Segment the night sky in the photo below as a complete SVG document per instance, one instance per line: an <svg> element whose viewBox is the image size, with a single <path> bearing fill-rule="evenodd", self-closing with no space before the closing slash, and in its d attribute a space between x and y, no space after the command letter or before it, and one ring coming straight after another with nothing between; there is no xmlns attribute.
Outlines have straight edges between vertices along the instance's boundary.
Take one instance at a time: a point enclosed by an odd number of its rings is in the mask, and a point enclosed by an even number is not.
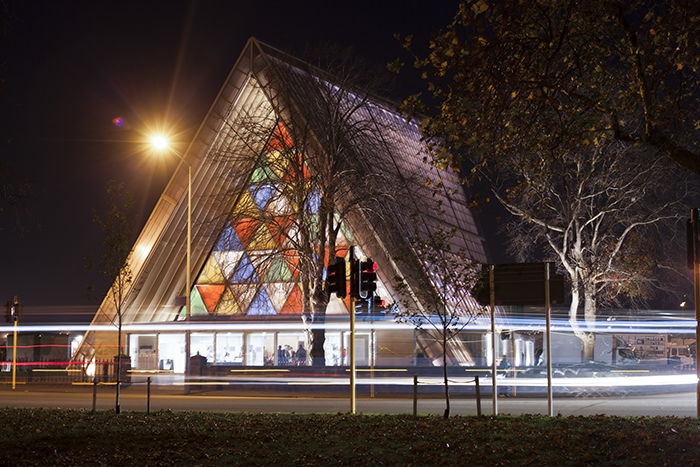
<svg viewBox="0 0 700 467"><path fill-rule="evenodd" d="M99 255L101 242L100 232L91 220L93 211L104 208L104 190L107 180L123 181L136 200L133 222L139 232L175 167L177 160L155 162L140 150L141 132L158 124L173 129L184 146L192 137L250 35L293 54L323 42L352 47L357 55L380 67L403 53L393 34L414 34L418 42L426 42L429 36L453 17L457 1L366 1L338 2L320 1L252 2L217 1L195 2L173 1L0 1L6 29L0 40L0 152L3 163L11 168L14 178L31 183L32 196L18 207L1 214L0 302L18 294L27 305L96 305L103 297L108 284L86 268L87 259ZM418 80L402 75L392 90L391 98L398 99L418 89ZM124 117L128 126L120 129L111 124L114 117ZM93 295L86 293L90 284L96 289Z"/></svg>

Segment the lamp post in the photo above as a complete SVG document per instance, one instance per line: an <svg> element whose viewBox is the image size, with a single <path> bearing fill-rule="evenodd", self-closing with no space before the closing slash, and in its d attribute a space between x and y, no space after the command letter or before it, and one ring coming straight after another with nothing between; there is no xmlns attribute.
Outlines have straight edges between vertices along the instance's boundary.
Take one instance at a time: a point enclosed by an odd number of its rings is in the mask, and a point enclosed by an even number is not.
<svg viewBox="0 0 700 467"><path fill-rule="evenodd" d="M186 257L186 282L185 286L186 308L185 320L189 321L191 317L191 243L191 218L192 178L192 165L186 161L183 156L173 149L169 151L179 158L183 163L187 165L188 171L187 202L187 234ZM167 151L170 147L170 143L167 137L163 135L157 134L150 137L150 143L153 148L160 152ZM190 331L186 330L185 353L185 378L188 375L190 366Z"/></svg>

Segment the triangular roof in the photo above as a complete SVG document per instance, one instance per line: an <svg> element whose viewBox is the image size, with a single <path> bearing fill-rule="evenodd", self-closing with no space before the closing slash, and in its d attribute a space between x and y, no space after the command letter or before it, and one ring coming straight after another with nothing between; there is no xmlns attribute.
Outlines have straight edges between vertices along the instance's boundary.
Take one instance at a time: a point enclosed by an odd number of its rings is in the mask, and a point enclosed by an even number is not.
<svg viewBox="0 0 700 467"><path fill-rule="evenodd" d="M192 170L192 270L193 282L202 270L220 238L219 232L231 227L220 222L248 188L250 168L233 167L231 162L214 155L224 147L229 151L248 152L253 161L263 148L248 148L228 130L227 123L243 113L258 113L274 119L275 111L258 83L267 81L266 74L273 68L287 75L292 99L304 99L305 79L331 79L309 65L251 38L240 55L200 127L136 241L129 261L134 279L127 293L123 313L124 323L175 321L181 306L175 299L184 294L185 268L188 164ZM454 228L458 234L453 237L454 246L469 252L474 261L485 262L484 242L478 231L456 174L436 168L428 163L416 122L407 123L397 110L380 98L368 100L365 109L394 143L372 161L372 167L390 175L396 184L395 204L386 210L391 219L379 221L364 216L351 219L356 240L366 252L382 265L379 274L388 286L396 275L402 273L395 257L404 245L408 228L422 232ZM115 311L108 292L93 320L93 324L106 324L115 322ZM426 185L435 180L442 181L437 193ZM256 193L255 203L265 203L265 193Z"/></svg>

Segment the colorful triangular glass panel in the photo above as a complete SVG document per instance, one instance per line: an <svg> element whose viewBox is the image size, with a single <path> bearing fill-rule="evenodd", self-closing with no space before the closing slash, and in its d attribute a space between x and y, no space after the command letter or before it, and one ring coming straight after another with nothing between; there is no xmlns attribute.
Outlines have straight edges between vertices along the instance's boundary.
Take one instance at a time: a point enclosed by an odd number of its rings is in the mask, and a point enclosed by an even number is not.
<svg viewBox="0 0 700 467"><path fill-rule="evenodd" d="M290 149L294 146L293 141L287 130L285 126L282 122L278 122L267 146L266 150L271 151L281 151Z"/></svg>
<svg viewBox="0 0 700 467"><path fill-rule="evenodd" d="M197 285L196 287L208 312L213 313L226 287L225 285Z"/></svg>
<svg viewBox="0 0 700 467"><path fill-rule="evenodd" d="M256 295L258 287L257 284L231 284L229 287L232 293L240 308L241 312L246 311L253 299Z"/></svg>
<svg viewBox="0 0 700 467"><path fill-rule="evenodd" d="M208 313L207 309L199 293L195 286L191 292L190 298L191 316L207 315ZM186 307L183 307L181 311L181 316L185 317L186 311Z"/></svg>
<svg viewBox="0 0 700 467"><path fill-rule="evenodd" d="M289 282L293 280L293 277L288 265L284 258L281 256L276 256L271 262L266 274L263 282Z"/></svg>
<svg viewBox="0 0 700 467"><path fill-rule="evenodd" d="M275 174L268 165L267 160L263 157L261 157L257 166L254 170L251 176L251 183L256 184L268 182L272 181L276 181L276 176Z"/></svg>
<svg viewBox="0 0 700 467"><path fill-rule="evenodd" d="M234 315L240 313L240 309L230 289L226 289L216 309L216 315Z"/></svg>
<svg viewBox="0 0 700 467"><path fill-rule="evenodd" d="M249 243L246 249L253 250L267 250L274 249L276 246L275 242L268 228L265 224L260 224L256 232L251 238Z"/></svg>
<svg viewBox="0 0 700 467"><path fill-rule="evenodd" d="M248 308L247 315L272 315L277 314L269 298L265 289L262 286L258 291L257 295L253 300Z"/></svg>
<svg viewBox="0 0 700 467"><path fill-rule="evenodd" d="M265 210L268 204L275 194L276 190L273 185L261 185L259 186L250 186L250 192L252 197L257 206L261 210Z"/></svg>
<svg viewBox="0 0 700 467"><path fill-rule="evenodd" d="M220 267L214 256L210 256L207 261L196 283L199 284L221 284L225 283L225 279Z"/></svg>
<svg viewBox="0 0 700 467"><path fill-rule="evenodd" d="M262 286L266 288L268 296L275 309L277 313L281 312L290 292L292 288L295 284L288 282L286 283L270 283Z"/></svg>
<svg viewBox="0 0 700 467"><path fill-rule="evenodd" d="M243 283L258 282L259 280L254 267L247 254L243 254L237 266L233 275L230 280L230 282L235 283Z"/></svg>
<svg viewBox="0 0 700 467"><path fill-rule="evenodd" d="M299 286L295 284L292 289L288 296L286 301L279 314L302 314L302 294L301 290Z"/></svg>
<svg viewBox="0 0 700 467"><path fill-rule="evenodd" d="M266 156L268 163L268 167L275 173L276 179L280 180L286 175L287 171L287 160L282 154L288 154L288 152L283 153L279 151L269 151Z"/></svg>
<svg viewBox="0 0 700 467"><path fill-rule="evenodd" d="M243 251L214 251L213 253L218 263L225 278L231 278L237 264L244 253Z"/></svg>
<svg viewBox="0 0 700 467"><path fill-rule="evenodd" d="M214 248L214 252L215 251L243 250L243 247L237 235L235 230L230 222L227 222L225 227L220 235Z"/></svg>
<svg viewBox="0 0 700 467"><path fill-rule="evenodd" d="M313 214L317 214L319 209L321 200L319 192L312 192L307 199L305 208Z"/></svg>
<svg viewBox="0 0 700 467"><path fill-rule="evenodd" d="M249 191L247 190L242 192L237 204L233 211L233 215L237 218L253 217L254 218L258 216L259 210Z"/></svg>
<svg viewBox="0 0 700 467"><path fill-rule="evenodd" d="M240 240L244 247L248 246L255 233L259 226L260 222L255 219L249 218L242 218L235 223L235 229L238 236Z"/></svg>

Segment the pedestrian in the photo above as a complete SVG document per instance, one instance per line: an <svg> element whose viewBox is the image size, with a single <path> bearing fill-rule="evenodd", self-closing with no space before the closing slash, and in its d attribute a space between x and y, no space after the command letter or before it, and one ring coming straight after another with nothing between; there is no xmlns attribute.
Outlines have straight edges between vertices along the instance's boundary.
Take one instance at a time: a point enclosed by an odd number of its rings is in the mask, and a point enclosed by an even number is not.
<svg viewBox="0 0 700 467"><path fill-rule="evenodd" d="M280 346L279 344L277 354L278 352L278 360L277 365L279 366L283 366L287 364L287 354L285 349L283 349L281 345Z"/></svg>
<svg viewBox="0 0 700 467"><path fill-rule="evenodd" d="M511 366L509 362L506 354L503 354L498 366L498 370L502 370L504 379L508 377L510 372ZM501 393L505 397L511 397L511 386L504 384L500 386L503 388Z"/></svg>
<svg viewBox="0 0 700 467"><path fill-rule="evenodd" d="M306 364L307 353L302 342L300 342L298 348L296 352L296 359L297 365L302 366Z"/></svg>

